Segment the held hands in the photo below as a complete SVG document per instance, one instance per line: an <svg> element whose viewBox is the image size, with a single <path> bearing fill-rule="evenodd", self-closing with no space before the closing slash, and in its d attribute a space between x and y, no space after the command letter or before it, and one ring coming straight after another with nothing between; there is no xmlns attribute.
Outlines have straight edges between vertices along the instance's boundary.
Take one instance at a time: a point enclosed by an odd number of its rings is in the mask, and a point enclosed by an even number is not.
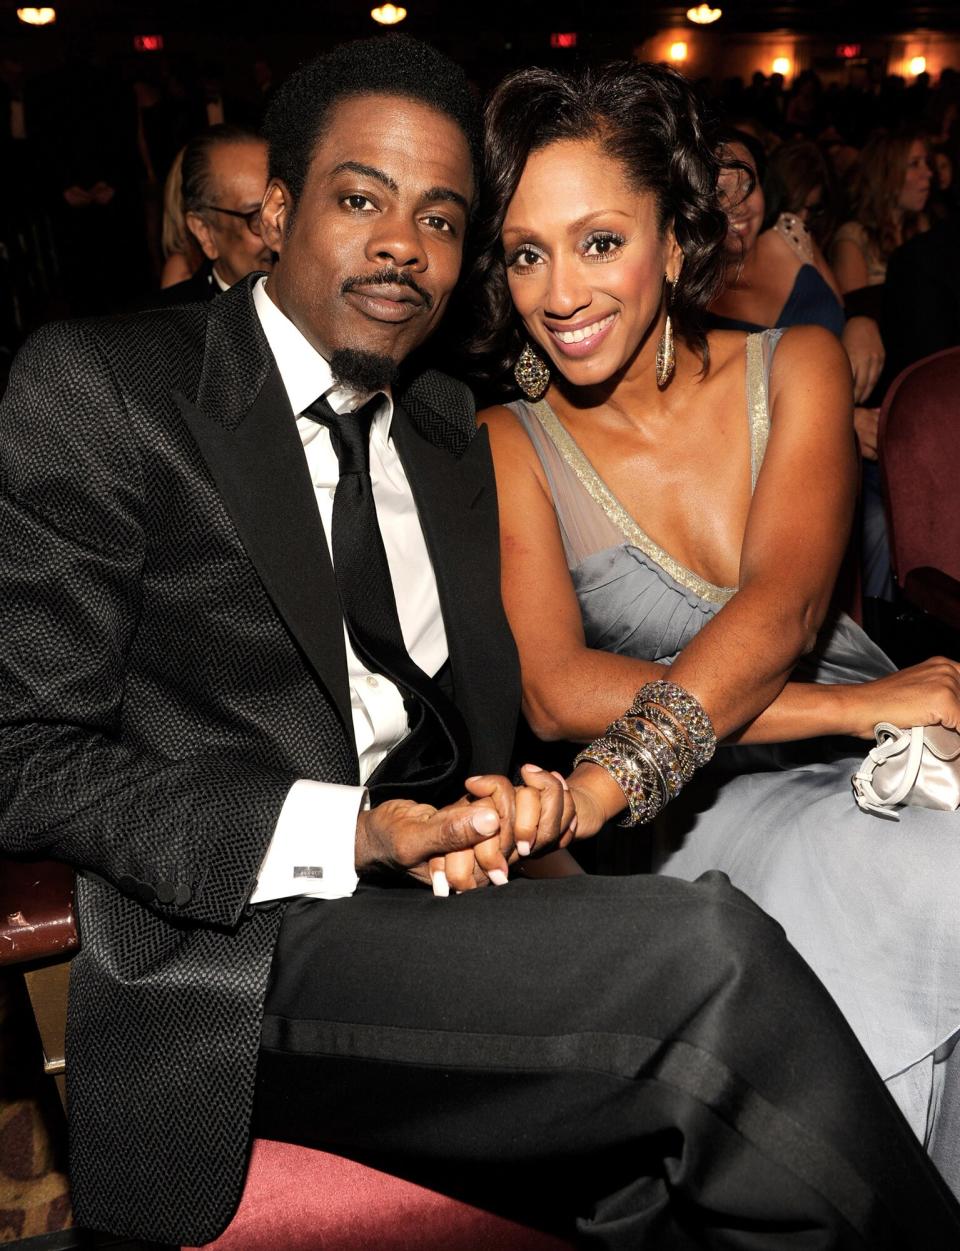
<svg viewBox="0 0 960 1251"><path fill-rule="evenodd" d="M499 886L507 884L509 865L535 851L552 850L567 846L576 833L577 820L572 797L561 775L547 772L534 765L524 765L521 770L524 786L515 787L505 778L494 775L483 775L467 779L467 791L477 800L471 806L474 810L485 807L496 812L499 824L497 836L466 849L431 858L427 867L435 894L446 896L450 889L460 892L491 883Z"/></svg>
<svg viewBox="0 0 960 1251"><path fill-rule="evenodd" d="M508 865L522 853L566 845L573 838L576 827L573 801L559 776L527 765L522 772L526 785L515 788L506 777L481 775L466 780L468 794L457 803L441 809L407 800L391 800L358 816L355 861L358 872L380 869L408 874L424 882L433 882L436 893L448 893L450 884L457 890L473 889L476 885L506 884Z"/></svg>
<svg viewBox="0 0 960 1251"><path fill-rule="evenodd" d="M934 657L922 663L874 681L847 687L832 688L849 703L847 716L848 732L864 739L873 739L875 725L883 720L904 728L926 725L939 725L960 730L960 663L941 657Z"/></svg>
<svg viewBox="0 0 960 1251"><path fill-rule="evenodd" d="M474 810L483 802L496 808L501 825L498 835L469 849L430 859L428 867L435 895L447 895L450 889L462 891L489 884L506 885L508 868L520 858L565 848L574 840L593 836L626 806L623 793L606 771L588 762L577 767L567 783L559 773L548 773L531 764L520 769L525 786L514 788L501 777L468 778L467 786L471 793L481 798L473 806ZM543 876L562 876L576 870L574 862L543 867ZM509 830L513 830L513 844L510 848Z"/></svg>

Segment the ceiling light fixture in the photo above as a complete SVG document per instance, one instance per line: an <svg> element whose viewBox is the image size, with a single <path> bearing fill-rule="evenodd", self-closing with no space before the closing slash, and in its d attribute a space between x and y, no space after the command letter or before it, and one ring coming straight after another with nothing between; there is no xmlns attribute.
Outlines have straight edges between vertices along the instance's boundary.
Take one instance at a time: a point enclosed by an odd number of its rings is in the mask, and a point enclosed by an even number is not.
<svg viewBox="0 0 960 1251"><path fill-rule="evenodd" d="M28 25L43 26L56 22L56 10L52 7L25 7L17 9L17 15L20 21Z"/></svg>
<svg viewBox="0 0 960 1251"><path fill-rule="evenodd" d="M708 25L718 20L722 15L722 10L719 8L713 8L706 3L700 3L698 6L688 9L686 15L689 21L699 25Z"/></svg>
<svg viewBox="0 0 960 1251"><path fill-rule="evenodd" d="M405 19L407 15L407 9L388 3L371 10L371 18L382 25L394 25Z"/></svg>

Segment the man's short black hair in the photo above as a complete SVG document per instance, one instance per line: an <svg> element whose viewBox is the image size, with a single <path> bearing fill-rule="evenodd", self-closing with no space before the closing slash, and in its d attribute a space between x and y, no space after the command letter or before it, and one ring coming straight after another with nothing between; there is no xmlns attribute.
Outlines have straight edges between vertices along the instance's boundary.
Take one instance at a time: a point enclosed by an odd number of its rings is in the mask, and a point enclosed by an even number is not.
<svg viewBox="0 0 960 1251"><path fill-rule="evenodd" d="M269 105L263 128L269 144L269 177L282 180L297 203L301 195L310 163L332 108L343 98L371 94L395 95L420 101L451 118L462 130L470 147L476 183L481 160L481 131L478 107L462 69L434 47L405 35L393 34L346 43L302 66L280 87Z"/></svg>

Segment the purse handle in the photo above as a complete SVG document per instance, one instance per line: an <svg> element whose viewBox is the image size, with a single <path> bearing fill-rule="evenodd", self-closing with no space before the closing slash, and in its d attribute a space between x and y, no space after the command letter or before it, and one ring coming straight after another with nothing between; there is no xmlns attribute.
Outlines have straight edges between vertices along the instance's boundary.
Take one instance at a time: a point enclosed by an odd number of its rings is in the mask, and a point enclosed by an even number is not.
<svg viewBox="0 0 960 1251"><path fill-rule="evenodd" d="M921 768L924 739L922 726L913 726L909 731L910 741L904 773L899 784L887 798L881 798L873 788L872 777L877 767L902 751L901 742L907 732L890 723L879 723L874 727L878 741L876 746L870 750L859 770L852 778L856 800L861 809L899 820L899 816L893 809L905 799L915 785Z"/></svg>

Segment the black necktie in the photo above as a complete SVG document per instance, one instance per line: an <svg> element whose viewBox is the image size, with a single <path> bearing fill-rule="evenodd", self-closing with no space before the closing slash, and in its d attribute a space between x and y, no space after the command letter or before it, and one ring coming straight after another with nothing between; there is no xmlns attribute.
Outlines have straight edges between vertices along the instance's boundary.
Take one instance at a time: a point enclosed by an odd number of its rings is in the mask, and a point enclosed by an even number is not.
<svg viewBox="0 0 960 1251"><path fill-rule="evenodd" d="M331 546L337 586L348 633L356 655L368 669L385 675L396 683L404 698L411 724L422 733L401 744L380 766L369 782L378 799L389 797L383 785L377 787L378 775L406 770L406 776L396 784L398 795L446 781L469 764L469 739L461 715L437 684L409 656L402 635L391 576L377 516L369 468L369 438L372 421L384 398L378 394L356 411L337 414L322 396L305 413L328 427L338 460L340 475L333 503ZM431 731L423 724L425 720L438 729L445 745L440 754L423 751L423 737ZM421 717L411 696L420 701Z"/></svg>

